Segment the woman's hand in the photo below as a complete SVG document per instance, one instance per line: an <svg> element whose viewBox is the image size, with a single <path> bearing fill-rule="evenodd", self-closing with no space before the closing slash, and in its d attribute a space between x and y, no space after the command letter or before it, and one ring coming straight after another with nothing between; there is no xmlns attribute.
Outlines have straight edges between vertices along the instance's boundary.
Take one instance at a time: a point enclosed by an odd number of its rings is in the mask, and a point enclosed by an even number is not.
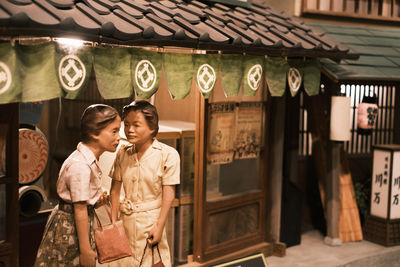
<svg viewBox="0 0 400 267"><path fill-rule="evenodd" d="M98 208L108 203L109 203L110 199L110 198L107 192L105 191L104 191L95 204L95 208Z"/></svg>
<svg viewBox="0 0 400 267"><path fill-rule="evenodd" d="M147 239L149 244L154 245L161 241L162 231L163 229L157 226L157 224L154 224L153 228L150 231Z"/></svg>
<svg viewBox="0 0 400 267"><path fill-rule="evenodd" d="M96 264L96 260L97 256L96 252L95 252L91 249L90 249L86 251L81 251L80 256L80 265L84 267L94 267Z"/></svg>

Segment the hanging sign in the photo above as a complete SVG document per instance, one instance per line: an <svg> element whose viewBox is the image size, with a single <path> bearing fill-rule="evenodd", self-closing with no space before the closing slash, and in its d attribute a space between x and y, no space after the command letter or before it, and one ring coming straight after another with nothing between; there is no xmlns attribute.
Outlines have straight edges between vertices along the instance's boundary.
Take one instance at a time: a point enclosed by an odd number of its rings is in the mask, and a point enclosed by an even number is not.
<svg viewBox="0 0 400 267"><path fill-rule="evenodd" d="M90 77L91 73L93 60L92 51L91 47L77 48L72 50L60 44L56 47L57 59L58 78L61 86L64 91L65 95L64 97L68 99L75 99L86 85Z"/></svg>
<svg viewBox="0 0 400 267"><path fill-rule="evenodd" d="M133 87L132 89L131 70L131 54L128 48L103 47L101 48L96 48L94 55L94 67L97 85L101 96L105 99L127 98L132 95Z"/></svg>
<svg viewBox="0 0 400 267"><path fill-rule="evenodd" d="M164 71L168 89L173 99L182 99L186 97L190 93L193 75L193 63L191 54L183 54L167 53L163 53L163 59Z"/></svg>
<svg viewBox="0 0 400 267"><path fill-rule="evenodd" d="M264 69L263 67L265 62L265 58L263 57L249 56L244 56L243 59L243 66L244 70L243 75L244 75L243 80L243 95L246 96L254 96L259 88L261 84L262 78L262 76Z"/></svg>
<svg viewBox="0 0 400 267"><path fill-rule="evenodd" d="M320 83L321 72L320 67L320 63L318 59L307 59L304 65L304 76L303 80L304 88L305 92L310 96L319 95Z"/></svg>
<svg viewBox="0 0 400 267"><path fill-rule="evenodd" d="M288 61L289 67L287 77L288 84L292 97L296 95L300 88L302 84L303 80L303 67L304 63L303 59L289 59Z"/></svg>
<svg viewBox="0 0 400 267"><path fill-rule="evenodd" d="M254 158L258 157L260 150L261 145L262 127L262 103L250 103L242 102L239 106L237 112L236 122L235 155L235 159Z"/></svg>
<svg viewBox="0 0 400 267"><path fill-rule="evenodd" d="M285 92L287 76L287 72L289 68L287 61L280 57L268 57L266 60L266 69L265 73L266 79L268 86L269 91L272 96L282 96Z"/></svg>
<svg viewBox="0 0 400 267"><path fill-rule="evenodd" d="M242 65L243 55L234 55L222 54L221 57L221 61L220 65L222 77L222 87L224 91L226 97L233 97L237 96L240 89L242 79L243 75L243 69Z"/></svg>
<svg viewBox="0 0 400 267"><path fill-rule="evenodd" d="M195 74L196 83L199 90L203 95L205 99L209 98L216 83L219 66L219 55L193 55Z"/></svg>
<svg viewBox="0 0 400 267"><path fill-rule="evenodd" d="M146 51L141 49L132 49L132 79L135 92L138 97L145 98L149 99L158 89L161 75L162 63L162 55L159 53L150 51Z"/></svg>
<svg viewBox="0 0 400 267"><path fill-rule="evenodd" d="M22 89L23 87L21 102L32 102L51 99L59 97L62 95L62 91L59 85L57 71L55 64L55 43L45 43L43 44L27 46L16 44L15 47L19 61L19 66L21 81L19 85Z"/></svg>
<svg viewBox="0 0 400 267"><path fill-rule="evenodd" d="M15 102L20 101L21 95L21 86L17 84L19 80L19 76L16 70L17 58L15 51L12 46L8 43L2 43L0 46L0 104Z"/></svg>
<svg viewBox="0 0 400 267"><path fill-rule="evenodd" d="M232 162L233 158L234 150L235 124L235 103L219 103L210 105L209 119L208 138L207 160L209 164L223 164Z"/></svg>

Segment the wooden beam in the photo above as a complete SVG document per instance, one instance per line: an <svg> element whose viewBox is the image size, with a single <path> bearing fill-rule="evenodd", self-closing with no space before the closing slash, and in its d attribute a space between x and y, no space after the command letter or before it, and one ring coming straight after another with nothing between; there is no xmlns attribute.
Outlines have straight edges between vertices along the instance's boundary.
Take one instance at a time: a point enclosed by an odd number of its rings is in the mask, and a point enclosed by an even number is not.
<svg viewBox="0 0 400 267"><path fill-rule="evenodd" d="M205 238L206 235L201 231L205 225L205 212L206 190L206 179L204 170L205 166L204 164L205 158L204 147L206 142L205 138L206 106L205 101L199 90L196 90L195 119L196 126L195 133L195 169L194 192L194 216L193 239L193 248L194 260L199 262L203 261Z"/></svg>
<svg viewBox="0 0 400 267"><path fill-rule="evenodd" d="M284 120L285 116L286 104L285 97L276 97L272 99L271 107L270 126L269 154L268 156L270 168L268 172L268 187L270 190L267 202L268 207L269 205L269 223L268 221L270 236L267 238L272 242L279 242L280 236L281 210L282 189L283 173L284 138L285 121Z"/></svg>

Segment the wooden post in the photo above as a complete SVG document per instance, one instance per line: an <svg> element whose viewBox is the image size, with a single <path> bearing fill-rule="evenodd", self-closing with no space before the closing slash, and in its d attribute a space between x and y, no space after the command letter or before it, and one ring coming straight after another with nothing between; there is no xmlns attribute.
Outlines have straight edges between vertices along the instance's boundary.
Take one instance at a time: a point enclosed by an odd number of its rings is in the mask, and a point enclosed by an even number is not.
<svg viewBox="0 0 400 267"><path fill-rule="evenodd" d="M205 217L206 183L204 169L204 162L205 158L204 147L206 142L204 132L205 134L206 114L206 103L199 90L196 90L196 104L195 108L196 112L195 117L196 126L195 135L195 170L194 193L194 217L193 240L193 249L194 261L201 262L203 261L204 248L202 247L205 243L205 235L202 231L202 227L205 223Z"/></svg>
<svg viewBox="0 0 400 267"><path fill-rule="evenodd" d="M268 157L270 162L269 164L270 168L268 172L268 186L269 192L267 197L267 201L270 212L269 220L267 223L267 228L270 235L268 239L273 242L279 242L280 238L281 209L283 170L284 139L285 117L286 101L284 96L273 98L271 106L270 126L269 155Z"/></svg>
<svg viewBox="0 0 400 267"><path fill-rule="evenodd" d="M391 17L392 9L391 4L391 0L383 0L382 3L382 16L385 17Z"/></svg>
<svg viewBox="0 0 400 267"><path fill-rule="evenodd" d="M343 0L334 0L332 3L332 10L336 12L343 12L344 8L344 4Z"/></svg>
<svg viewBox="0 0 400 267"><path fill-rule="evenodd" d="M331 158L328 165L328 179L326 195L327 214L327 236L325 239L325 243L332 245L341 245L341 240L339 237L339 229L340 207L340 145L342 145L338 142L331 142L331 148L330 150Z"/></svg>

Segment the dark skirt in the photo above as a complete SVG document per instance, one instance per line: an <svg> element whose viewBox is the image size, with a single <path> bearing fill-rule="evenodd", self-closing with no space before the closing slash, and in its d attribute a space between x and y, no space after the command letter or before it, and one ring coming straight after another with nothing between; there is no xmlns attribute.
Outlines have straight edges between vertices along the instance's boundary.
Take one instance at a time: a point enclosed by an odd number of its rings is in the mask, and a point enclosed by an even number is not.
<svg viewBox="0 0 400 267"><path fill-rule="evenodd" d="M37 255L36 261L34 266L37 267L39 266L70 267L80 266L79 261L79 255L80 255L78 238L75 224L75 220L73 210L73 204L61 203L54 208L47 222L39 249ZM89 228L89 239L92 249L95 250L94 235L94 212L93 207L88 206Z"/></svg>

